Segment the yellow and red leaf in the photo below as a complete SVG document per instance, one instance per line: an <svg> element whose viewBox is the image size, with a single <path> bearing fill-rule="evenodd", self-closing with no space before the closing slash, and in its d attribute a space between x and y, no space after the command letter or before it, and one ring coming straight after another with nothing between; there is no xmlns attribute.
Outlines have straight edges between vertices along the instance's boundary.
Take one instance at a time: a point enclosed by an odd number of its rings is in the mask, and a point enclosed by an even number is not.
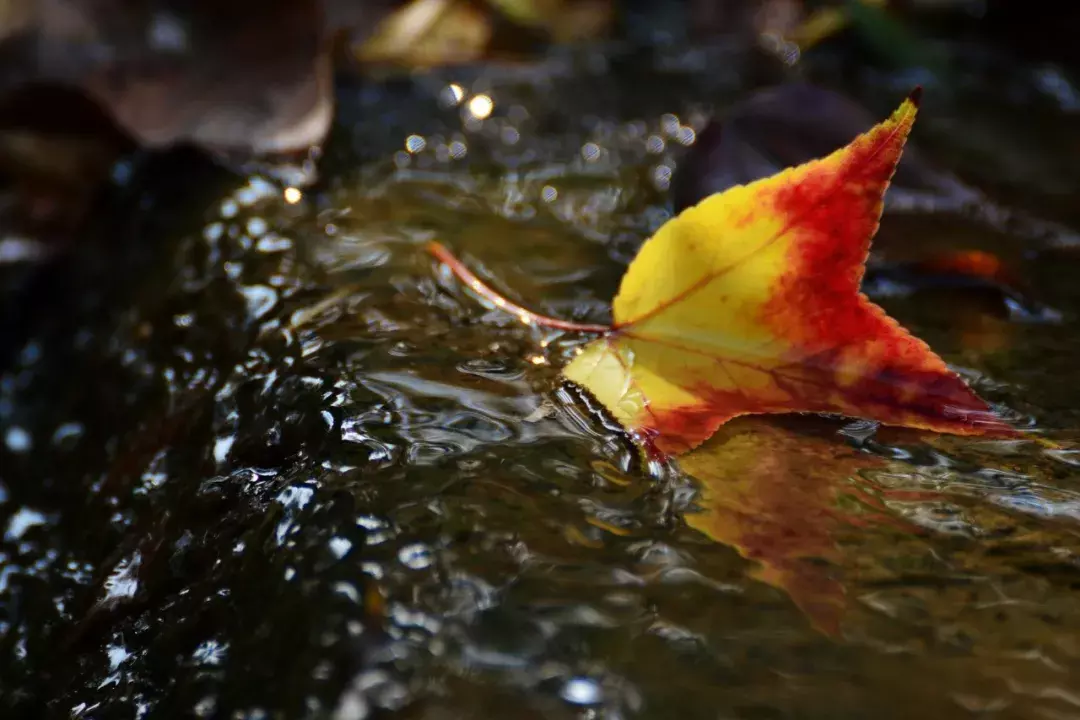
<svg viewBox="0 0 1080 720"><path fill-rule="evenodd" d="M883 423L957 434L1013 433L939 357L859 292L871 238L877 230L885 194L918 110L918 93L913 93L892 116L832 155L709 197L672 219L644 244L625 275L613 306L613 330L590 344L564 370L565 377L590 391L627 429L662 452L680 454L700 444L730 418L751 413L826 412L873 419Z"/></svg>

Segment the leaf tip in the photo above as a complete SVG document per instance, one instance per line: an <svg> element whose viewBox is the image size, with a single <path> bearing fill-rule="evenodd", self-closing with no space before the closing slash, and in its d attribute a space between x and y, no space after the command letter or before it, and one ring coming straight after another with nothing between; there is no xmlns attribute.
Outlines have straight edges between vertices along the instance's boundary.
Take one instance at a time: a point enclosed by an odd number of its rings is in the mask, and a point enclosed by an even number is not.
<svg viewBox="0 0 1080 720"><path fill-rule="evenodd" d="M923 95L923 87L920 85L916 85L909 95L908 100L916 109L920 107Z"/></svg>

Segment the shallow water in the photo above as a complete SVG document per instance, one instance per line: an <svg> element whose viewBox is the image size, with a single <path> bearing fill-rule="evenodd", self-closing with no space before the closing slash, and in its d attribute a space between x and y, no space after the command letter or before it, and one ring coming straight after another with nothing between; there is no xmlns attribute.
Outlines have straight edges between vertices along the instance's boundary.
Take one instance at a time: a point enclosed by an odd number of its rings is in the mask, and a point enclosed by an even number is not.
<svg viewBox="0 0 1080 720"><path fill-rule="evenodd" d="M711 442L715 463L643 469L628 441L581 396L557 383L558 369L587 338L526 327L477 299L422 250L436 238L509 297L546 314L603 323L623 269L642 240L671 214L668 185L709 111L740 97L739 64L698 50L636 60L613 54L556 55L533 67L460 69L400 80L341 84L339 123L320 165L320 182L293 205L268 177L188 167L143 170L98 232L118 238L126 260L93 263L88 249L19 297L51 312L32 334L14 332L12 367L0 379L3 471L0 475L0 694L10 712L32 717L362 717L378 712L413 718L490 717L943 717L1054 718L1080 715L1080 454L1074 448L1079 422L1077 249L1045 243L953 213L889 213L875 247L875 260L910 260L942 248L994 250L1031 286L1018 301L960 287L904 293L888 282L868 289L898 319L926 340L1006 416L1057 443L982 441L876 428L866 422L816 418L746 419L731 423ZM1029 133L1031 97L1001 95L995 70L959 89L931 89L914 138L928 155L1002 203L1074 226L1080 165L1061 161L1077 116L1043 109L1039 134ZM883 115L906 91L910 78L868 75L848 90ZM467 110L479 93L493 99L492 117L477 123ZM1027 89L1030 69L1017 68L1014 83Z"/></svg>

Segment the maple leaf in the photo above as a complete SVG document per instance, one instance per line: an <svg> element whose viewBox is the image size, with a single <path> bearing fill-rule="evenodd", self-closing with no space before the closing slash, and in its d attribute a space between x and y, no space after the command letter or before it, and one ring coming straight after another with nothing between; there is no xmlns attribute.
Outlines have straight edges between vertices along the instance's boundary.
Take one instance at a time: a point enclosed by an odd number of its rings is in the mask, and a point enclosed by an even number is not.
<svg viewBox="0 0 1080 720"><path fill-rule="evenodd" d="M916 115L919 93L915 92L892 116L831 155L710 197L671 220L643 245L624 277L613 307L613 332L589 344L564 370L564 376L589 390L626 428L652 441L661 452L680 453L699 445L727 420L748 413L827 412L873 419L885 423L963 435L1011 431L927 345L907 332L859 292L870 240L878 228L885 193Z"/></svg>
<svg viewBox="0 0 1080 720"><path fill-rule="evenodd" d="M590 392L640 442L665 454L679 454L698 446L729 419L745 414L802 412L831 413L872 419L887 424L964 435L1016 435L924 342L913 336L859 292L871 239L877 230L886 191L915 118L920 93L917 89L891 116L831 155L711 196L665 223L641 248L623 278L613 305L612 326L583 325L540 316L508 301L483 284L442 247L431 243L428 248L476 291L526 323L600 333L563 371L563 376Z"/></svg>

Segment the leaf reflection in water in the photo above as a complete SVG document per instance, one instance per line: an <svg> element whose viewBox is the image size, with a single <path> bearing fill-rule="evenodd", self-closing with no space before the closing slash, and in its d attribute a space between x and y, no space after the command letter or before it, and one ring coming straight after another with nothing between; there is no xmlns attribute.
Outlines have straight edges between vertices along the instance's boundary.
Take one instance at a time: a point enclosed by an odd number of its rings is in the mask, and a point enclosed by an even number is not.
<svg viewBox="0 0 1080 720"><path fill-rule="evenodd" d="M833 424L811 417L787 417L771 419L740 418L725 426L707 443L679 460L682 469L701 483L700 512L686 514L687 524L716 541L736 549L741 556L758 564L750 576L785 592L819 630L830 636L838 635L847 604L842 568L844 557L833 536L844 526L891 525L910 533L919 530L893 516L874 495L861 488L860 473L886 465L885 461L839 442Z"/></svg>

